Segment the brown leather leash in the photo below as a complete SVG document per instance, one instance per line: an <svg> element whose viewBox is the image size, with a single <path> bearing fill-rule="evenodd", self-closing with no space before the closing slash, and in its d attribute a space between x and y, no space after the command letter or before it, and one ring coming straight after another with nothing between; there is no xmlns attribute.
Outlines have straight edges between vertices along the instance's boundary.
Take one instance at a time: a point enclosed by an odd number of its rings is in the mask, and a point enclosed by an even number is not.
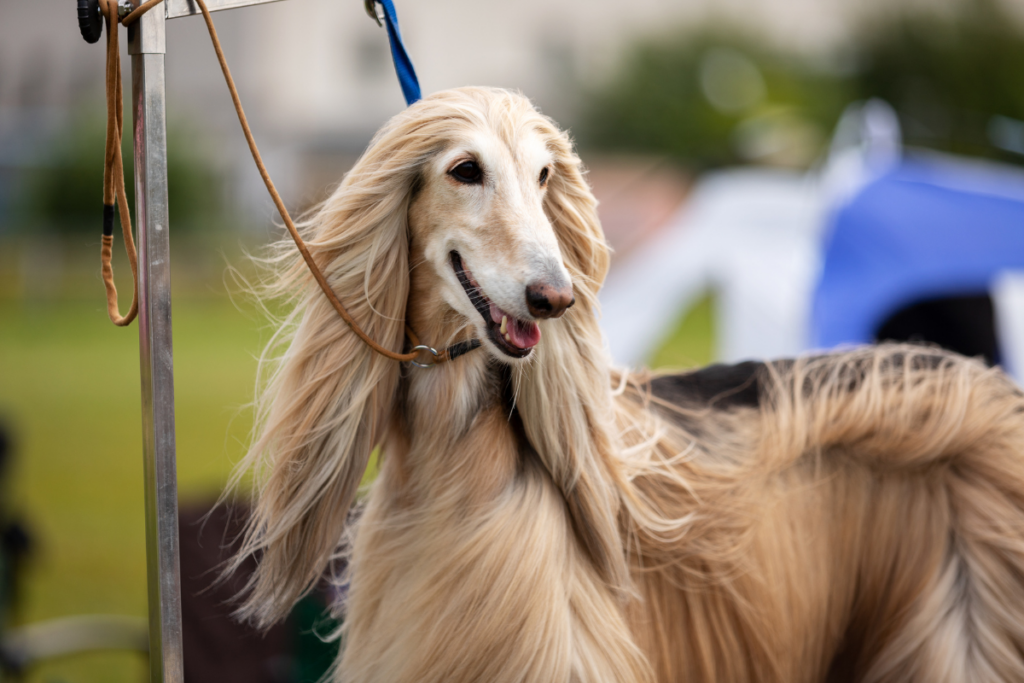
<svg viewBox="0 0 1024 683"><path fill-rule="evenodd" d="M123 128L123 112L120 55L118 44L118 30L111 26L111 16L116 17L116 7L111 0L100 0L100 7L105 17L107 30L106 78L107 119L103 191L103 231L101 247L102 276L106 290L109 319L117 326L127 326L136 318L138 310L138 263L125 191L121 143ZM120 220L127 253L132 271L134 291L131 305L126 315L120 316L111 260L112 252L115 198L120 214ZM113 6L114 13L109 12L109 6Z"/></svg>
<svg viewBox="0 0 1024 683"><path fill-rule="evenodd" d="M118 21L118 6L115 0L99 0L100 9L106 21L107 35L106 89L107 109L107 136L104 175L104 212L101 257L103 277L107 295L108 315L115 325L127 327L136 316L138 309L138 278L137 253L133 238L125 191L123 162L121 154L122 124L122 88L117 23L127 26L164 0L149 0L128 13ZM408 353L396 353L378 344L361 329L332 290L301 237L262 160L249 126L210 14L204 0L196 0L203 16L244 134L255 163L270 195L290 234L314 278L338 314L358 337L374 351L392 360L411 363L419 367L426 367L452 360L480 346L480 340L474 339L457 343L441 351L421 343L407 324L406 331L412 347ZM115 197L117 202L125 245L133 274L134 291L131 307L125 316L120 315L111 262ZM427 364L415 360L424 351L433 356Z"/></svg>

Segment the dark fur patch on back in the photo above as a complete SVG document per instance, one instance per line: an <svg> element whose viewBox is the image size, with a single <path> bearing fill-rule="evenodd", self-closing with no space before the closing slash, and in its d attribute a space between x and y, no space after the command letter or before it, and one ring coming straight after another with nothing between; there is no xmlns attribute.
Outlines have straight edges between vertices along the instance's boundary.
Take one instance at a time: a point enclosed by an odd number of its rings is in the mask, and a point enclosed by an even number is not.
<svg viewBox="0 0 1024 683"><path fill-rule="evenodd" d="M688 408L708 408L719 410L759 408L765 397L767 385L771 376L763 362L748 361L734 365L718 364L681 374L656 377L649 382L653 396L670 404ZM846 354L838 353L808 358L814 367L806 379L807 384L801 389L806 393L811 391L815 379L837 371L842 384L850 391L857 391L871 367L871 360L851 363ZM912 356L910 371L936 370L953 357L950 353L925 347L921 352ZM906 354L898 353L891 356L883 367L887 374L901 374L906 368ZM784 383L788 380L795 361L787 359L770 362Z"/></svg>
<svg viewBox="0 0 1024 683"><path fill-rule="evenodd" d="M699 370L682 374L656 377L650 381L651 393L658 399L680 407L709 408L724 410L735 408L759 408L764 362L747 361L736 365L715 364Z"/></svg>

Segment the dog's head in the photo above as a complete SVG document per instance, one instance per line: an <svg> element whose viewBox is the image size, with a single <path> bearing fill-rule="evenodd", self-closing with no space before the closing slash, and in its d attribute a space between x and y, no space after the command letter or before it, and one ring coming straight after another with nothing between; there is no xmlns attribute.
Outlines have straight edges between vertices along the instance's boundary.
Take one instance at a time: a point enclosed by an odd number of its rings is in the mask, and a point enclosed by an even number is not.
<svg viewBox="0 0 1024 683"><path fill-rule="evenodd" d="M413 271L413 282L431 280L420 289L435 288L437 297L451 310L460 313L474 333L500 359L519 359L528 356L541 339L540 320L559 318L575 303L573 279L565 263L556 228L547 208L549 194L574 172L573 159L566 159L565 138L523 98L501 91L469 89L438 95L439 102L456 109L458 118L448 118L448 135L438 141L436 152L422 165L409 215L413 260L420 272ZM437 107L431 101L424 108ZM421 299L412 304L425 305Z"/></svg>
<svg viewBox="0 0 1024 683"><path fill-rule="evenodd" d="M430 152L421 156L412 181L408 216L411 245L412 289L407 317L417 331L438 348L460 337L477 337L496 358L510 362L530 356L542 337L540 321L559 318L581 298L590 309L594 291L603 277L608 258L594 212L594 204L567 136L522 97L502 89L466 88L438 93L418 103L388 124L398 129L416 127L413 139L430 139Z"/></svg>

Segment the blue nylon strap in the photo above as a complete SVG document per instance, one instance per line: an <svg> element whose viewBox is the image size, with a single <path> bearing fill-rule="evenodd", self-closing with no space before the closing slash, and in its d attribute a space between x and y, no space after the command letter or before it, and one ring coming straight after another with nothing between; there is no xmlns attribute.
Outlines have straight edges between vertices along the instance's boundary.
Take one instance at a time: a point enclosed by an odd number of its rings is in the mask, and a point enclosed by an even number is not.
<svg viewBox="0 0 1024 683"><path fill-rule="evenodd" d="M411 60L405 48L399 29L396 11L392 0L375 0L384 7L384 19L388 34L394 65L407 106L421 99L421 89Z"/></svg>

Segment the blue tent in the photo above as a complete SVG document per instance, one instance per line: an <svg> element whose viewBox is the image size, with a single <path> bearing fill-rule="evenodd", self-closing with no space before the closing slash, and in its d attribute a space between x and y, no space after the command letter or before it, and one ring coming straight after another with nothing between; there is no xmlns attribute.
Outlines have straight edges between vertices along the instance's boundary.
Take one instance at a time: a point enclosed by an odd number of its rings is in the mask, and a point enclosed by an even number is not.
<svg viewBox="0 0 1024 683"><path fill-rule="evenodd" d="M873 341L878 328L890 315L906 306L929 299L987 293L995 277L1004 270L1024 271L1024 184L1016 177L979 172L930 159L904 159L893 169L867 185L835 213L826 238L821 278L814 296L811 323L813 345L819 348Z"/></svg>

